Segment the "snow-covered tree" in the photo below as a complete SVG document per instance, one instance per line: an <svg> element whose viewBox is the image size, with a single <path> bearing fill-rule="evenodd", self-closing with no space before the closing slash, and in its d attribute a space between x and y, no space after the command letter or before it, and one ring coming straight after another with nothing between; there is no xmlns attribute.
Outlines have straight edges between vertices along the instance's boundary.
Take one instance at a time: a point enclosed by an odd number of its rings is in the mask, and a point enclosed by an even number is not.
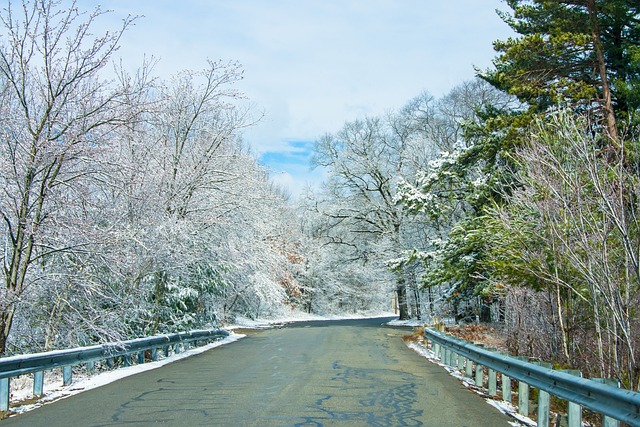
<svg viewBox="0 0 640 427"><path fill-rule="evenodd" d="M121 28L97 37L91 35L103 11L98 8L85 15L72 4L67 8L52 0L17 3L10 2L0 13L0 123L1 143L0 160L1 180L0 211L3 237L2 274L4 285L0 294L0 354L4 352L17 310L29 303L30 287L48 285L51 263L62 253L70 254L82 249L82 241L76 238L71 216L64 213L69 203L81 210L85 195L80 182L95 171L90 160L105 142L107 133L127 120L126 111L121 108L127 98L124 90L101 77L100 73L109 62L122 35L132 22L131 18L125 19Z"/></svg>
<svg viewBox="0 0 640 427"><path fill-rule="evenodd" d="M26 1L16 7L12 1L0 14L3 30L0 45L0 116L2 139L0 148L3 288L0 294L0 352L46 349L122 339L157 332L204 327L235 315L256 316L284 310L304 299L298 281L302 258L298 226L285 194L271 182L267 173L242 144L242 130L256 122L235 85L243 76L237 62L209 62L202 71L183 71L167 82L153 77L153 61L147 61L137 73L127 74L117 65L114 72L104 71L132 18L126 18L119 30L94 37L95 23L103 13L99 8L86 14L75 5L52 0Z"/></svg>

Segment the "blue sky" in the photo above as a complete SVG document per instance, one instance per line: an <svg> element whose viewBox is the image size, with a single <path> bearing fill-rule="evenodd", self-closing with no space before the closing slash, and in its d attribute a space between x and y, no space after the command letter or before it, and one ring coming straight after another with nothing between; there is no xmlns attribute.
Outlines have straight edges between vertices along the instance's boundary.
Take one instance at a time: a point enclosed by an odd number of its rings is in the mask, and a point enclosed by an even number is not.
<svg viewBox="0 0 640 427"><path fill-rule="evenodd" d="M508 8L501 0L140 0L79 0L81 8L99 4L114 11L108 19L115 22L128 14L145 16L124 36L119 54L127 64L139 65L144 54L160 58L156 73L167 78L181 69L204 69L207 59L237 60L244 66L245 78L239 87L250 99L256 110L266 112L263 121L245 134L245 139L264 164L271 168L274 179L287 187L296 196L308 182L315 186L322 178L322 171L310 171L308 163L314 141L325 133L338 131L345 122L368 115L379 115L401 106L424 90L436 96L444 94L457 84L474 76L474 67L487 68L493 59L492 41L509 37L512 33L494 12Z"/></svg>
<svg viewBox="0 0 640 427"><path fill-rule="evenodd" d="M324 172L321 168L315 169L311 169L311 158L313 154L314 140L308 140L306 141L287 141L287 145L285 149L280 149L273 151L266 151L262 153L259 158L261 162L271 170L271 175L274 180L291 192L292 196L297 197L308 186L316 186L324 179Z"/></svg>

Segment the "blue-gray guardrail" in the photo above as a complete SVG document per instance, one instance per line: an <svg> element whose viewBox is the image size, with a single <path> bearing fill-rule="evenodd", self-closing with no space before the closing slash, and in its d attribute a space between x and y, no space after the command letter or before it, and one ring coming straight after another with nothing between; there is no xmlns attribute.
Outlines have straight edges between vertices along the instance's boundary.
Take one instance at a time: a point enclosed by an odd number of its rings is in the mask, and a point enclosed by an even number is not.
<svg viewBox="0 0 640 427"><path fill-rule="evenodd" d="M640 393L629 390L621 389L585 378L578 377L567 373L547 368L479 347L470 343L431 329L425 328L425 338L466 358L515 379L596 412L624 422L631 426L640 426Z"/></svg>
<svg viewBox="0 0 640 427"><path fill-rule="evenodd" d="M218 329L200 330L187 332L153 336L114 343L32 354L11 356L0 359L0 378L9 378L21 375L48 370L58 367L67 366L112 358L155 348L161 348L165 346L202 340L226 337L230 334L226 330Z"/></svg>
<svg viewBox="0 0 640 427"><path fill-rule="evenodd" d="M43 372L59 367L63 367L63 381L65 385L70 384L72 375L71 367L84 362L93 369L93 363L100 360L108 360L120 356L128 356L134 353L138 353L138 363L144 363L144 351L152 350L152 358L156 361L157 349L164 348L166 353L171 346L182 345L197 341L204 341L228 336L230 332L220 329L211 329L161 335L106 344L40 353L13 356L0 358L0 412L9 410L10 390L10 378L33 373L34 377L34 396L41 395L43 390Z"/></svg>

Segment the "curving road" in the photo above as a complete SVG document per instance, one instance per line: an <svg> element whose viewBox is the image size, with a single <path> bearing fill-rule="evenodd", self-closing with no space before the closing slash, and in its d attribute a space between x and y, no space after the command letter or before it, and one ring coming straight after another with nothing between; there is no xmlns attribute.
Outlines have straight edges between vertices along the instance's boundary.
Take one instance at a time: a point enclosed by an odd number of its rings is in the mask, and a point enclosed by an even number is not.
<svg viewBox="0 0 640 427"><path fill-rule="evenodd" d="M98 389L94 389L16 417L0 421L0 427L17 425L32 426L151 426L359 426L508 427L510 420L464 387L441 368L430 363L407 348L401 338L408 330L381 326L382 319L300 323L280 329L251 332L245 339L163 367L123 379Z"/></svg>

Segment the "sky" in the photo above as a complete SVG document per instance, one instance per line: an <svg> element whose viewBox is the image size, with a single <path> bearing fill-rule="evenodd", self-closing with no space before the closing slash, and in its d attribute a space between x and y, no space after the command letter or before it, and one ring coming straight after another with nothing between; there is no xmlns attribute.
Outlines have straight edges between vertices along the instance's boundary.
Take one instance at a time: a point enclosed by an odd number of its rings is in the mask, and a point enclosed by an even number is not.
<svg viewBox="0 0 640 427"><path fill-rule="evenodd" d="M127 66L138 66L145 55L159 59L154 72L164 79L183 69L197 70L205 68L207 60L240 61L244 70L244 80L237 86L248 98L255 112L264 112L263 119L243 135L253 152L270 171L273 179L287 188L295 198L307 184L317 186L323 175L322 170L312 170L309 162L314 142L324 134L338 132L345 122L368 116L376 116L399 108L425 90L437 97L445 94L458 84L475 76L474 67L488 68L494 55L491 42L512 36L510 29L496 14L496 9L508 10L503 0L130 0L78 0L80 7L92 7L98 4L104 9L114 10L105 19L115 24L128 14L142 16L123 38L118 55Z"/></svg>

